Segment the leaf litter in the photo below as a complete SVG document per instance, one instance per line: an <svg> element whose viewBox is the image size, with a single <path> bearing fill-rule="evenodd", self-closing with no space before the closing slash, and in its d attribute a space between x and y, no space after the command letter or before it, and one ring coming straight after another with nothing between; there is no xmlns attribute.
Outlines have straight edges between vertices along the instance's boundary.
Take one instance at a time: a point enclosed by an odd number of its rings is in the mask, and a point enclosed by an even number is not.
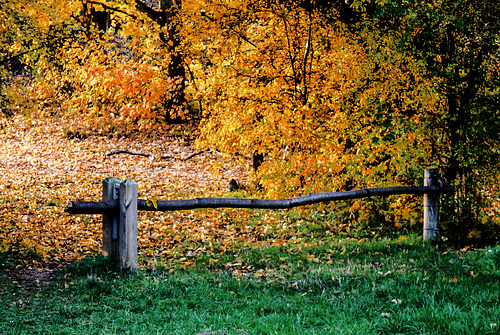
<svg viewBox="0 0 500 335"><path fill-rule="evenodd" d="M245 168L225 159L217 153L206 152L186 160L176 159L162 160L130 155L105 155L112 150L125 149L147 152L157 157L164 155L187 157L196 151L187 144L166 135L151 137L113 138L102 136L92 136L82 139L70 139L66 136L63 125L55 121L34 119L23 116L0 120L0 252L15 256L16 264L43 267L52 267L99 253L102 239L100 215L69 215L63 211L67 201L100 201L103 178L114 176L121 180L132 179L138 183L139 198L160 200L200 197L223 196L227 191L228 182L232 179L245 183L249 174ZM184 259L187 254L193 255L222 244L221 250L227 249L228 242L234 242L239 233L229 231L228 224L237 216L249 215L250 211L240 210L195 210L160 213L139 213L138 226L138 254L146 263L155 262L157 257L165 259ZM241 241L259 240L258 236L247 234ZM211 251L219 253L219 249Z"/></svg>

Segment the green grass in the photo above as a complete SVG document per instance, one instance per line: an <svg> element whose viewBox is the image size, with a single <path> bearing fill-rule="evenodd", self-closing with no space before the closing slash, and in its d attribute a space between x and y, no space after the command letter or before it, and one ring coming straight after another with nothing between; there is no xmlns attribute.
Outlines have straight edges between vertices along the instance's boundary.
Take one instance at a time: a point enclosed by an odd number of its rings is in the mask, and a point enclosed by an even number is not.
<svg viewBox="0 0 500 335"><path fill-rule="evenodd" d="M47 285L33 286L1 275L0 301L3 307L0 311L0 334L195 334L199 333L224 334L500 334L500 307L498 303L500 290L500 247L473 251L441 250L413 239L402 240L384 240L362 243L343 241L329 245L321 244L305 247L247 247L208 266L199 259L192 263L198 265L188 270L165 271L144 267L136 274L121 272L101 257L85 259L69 266L55 275Z"/></svg>

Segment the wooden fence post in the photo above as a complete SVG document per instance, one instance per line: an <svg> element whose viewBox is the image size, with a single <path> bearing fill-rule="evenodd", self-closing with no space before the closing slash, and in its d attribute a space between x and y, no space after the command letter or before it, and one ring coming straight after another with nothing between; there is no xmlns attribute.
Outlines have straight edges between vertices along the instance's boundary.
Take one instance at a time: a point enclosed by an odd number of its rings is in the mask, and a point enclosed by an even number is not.
<svg viewBox="0 0 500 335"><path fill-rule="evenodd" d="M102 224L103 222L102 231L102 254L105 256L109 256L114 258L118 258L119 253L118 244L118 238L117 233L119 216L117 212L113 214L104 214ZM105 202L115 199L118 199L118 189L120 182L117 178L113 177L109 177L103 180L103 186L102 201Z"/></svg>
<svg viewBox="0 0 500 335"><path fill-rule="evenodd" d="M137 269L137 194L138 187L135 181L129 179L124 181L120 184L119 203L119 263L120 267L129 269L133 271Z"/></svg>
<svg viewBox="0 0 500 335"><path fill-rule="evenodd" d="M436 241L438 238L438 229L439 207L439 194L429 194L425 193L424 196L424 218L423 239L429 241ZM429 168L425 169L424 178L424 186L439 186L439 174L437 168Z"/></svg>

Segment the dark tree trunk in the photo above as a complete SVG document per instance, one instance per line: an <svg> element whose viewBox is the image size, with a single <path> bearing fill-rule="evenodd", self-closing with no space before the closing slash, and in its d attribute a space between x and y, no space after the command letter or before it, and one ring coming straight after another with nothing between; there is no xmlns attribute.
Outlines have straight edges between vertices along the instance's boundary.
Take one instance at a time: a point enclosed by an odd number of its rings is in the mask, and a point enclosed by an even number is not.
<svg viewBox="0 0 500 335"><path fill-rule="evenodd" d="M138 9L160 25L162 28L167 27L166 32L162 29L159 35L160 40L164 43L170 56L168 60L167 73L169 77L179 81L171 100L166 103L165 108L168 111L173 110L187 102L184 94L186 73L183 65L184 58L180 49L181 41L179 35L181 22L177 20L182 6L182 0L159 0L159 10L153 9L140 0L135 0Z"/></svg>

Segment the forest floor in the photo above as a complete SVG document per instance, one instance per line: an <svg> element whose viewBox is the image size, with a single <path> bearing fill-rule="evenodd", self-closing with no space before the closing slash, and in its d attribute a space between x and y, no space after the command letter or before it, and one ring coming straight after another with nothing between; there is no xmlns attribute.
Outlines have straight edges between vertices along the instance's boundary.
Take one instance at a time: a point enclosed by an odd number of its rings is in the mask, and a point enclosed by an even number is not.
<svg viewBox="0 0 500 335"><path fill-rule="evenodd" d="M64 123L53 120L44 120L20 116L0 120L0 241L0 251L8 251L10 258L18 256L15 262L36 267L52 266L98 253L101 245L100 215L69 215L63 212L67 201L100 201L102 191L101 182L107 177L114 176L121 180L132 179L138 183L139 199L172 199L226 195L229 180L234 178L241 184L247 183L248 171L243 167L223 158L219 153L204 152L188 159L183 159L197 152L189 143L178 137L163 135L145 137L115 138L104 136L93 136L78 138L69 133ZM171 252L173 247L186 238L201 239L215 232L215 238L228 232L219 230L221 217L214 212L202 219L194 217L196 212L184 211L153 215L139 215L139 251L150 256L157 256L163 252ZM130 150L154 155L150 158L127 154L106 155L113 150ZM162 160L161 155L174 157ZM189 221L190 227L182 224Z"/></svg>

